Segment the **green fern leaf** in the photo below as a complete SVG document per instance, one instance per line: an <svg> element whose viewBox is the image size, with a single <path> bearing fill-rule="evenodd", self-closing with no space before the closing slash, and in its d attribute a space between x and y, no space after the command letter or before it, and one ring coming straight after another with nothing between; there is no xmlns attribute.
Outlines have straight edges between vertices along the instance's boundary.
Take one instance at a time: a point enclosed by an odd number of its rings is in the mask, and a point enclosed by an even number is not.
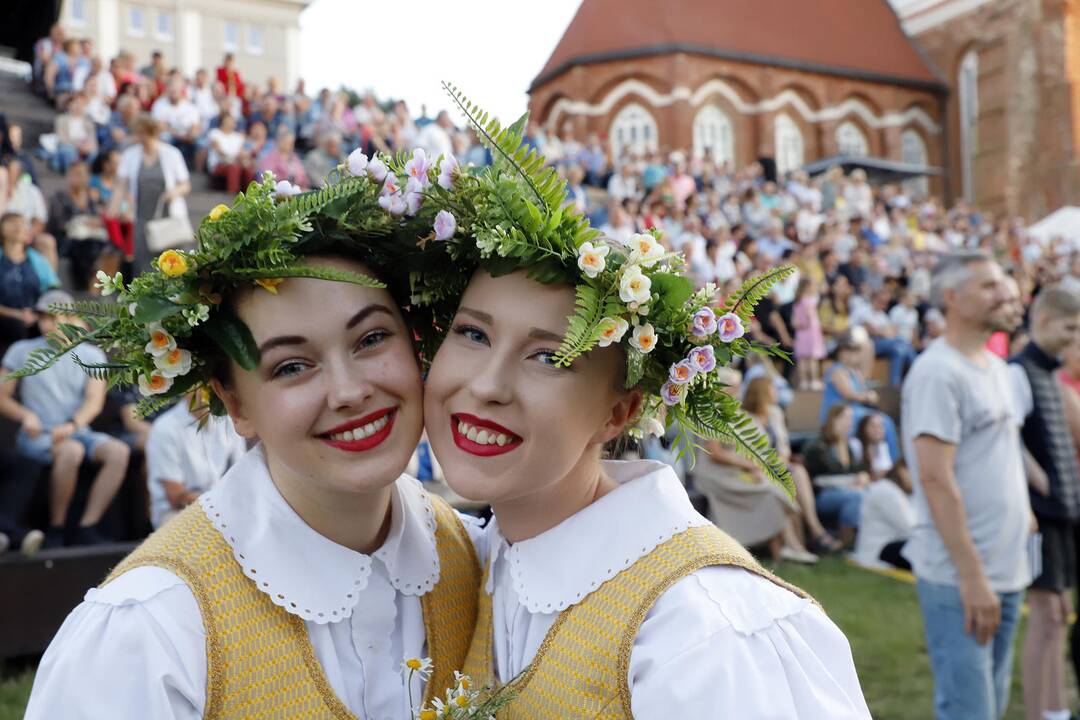
<svg viewBox="0 0 1080 720"><path fill-rule="evenodd" d="M721 314L734 313L742 320L744 324L749 322L753 314L756 304L767 295L774 285L791 276L797 270L794 266L784 265L747 279L737 291L727 298L721 310Z"/></svg>
<svg viewBox="0 0 1080 720"><path fill-rule="evenodd" d="M328 267L297 265L297 266L257 269L243 269L231 271L232 275L239 278L254 280L261 279L307 278L349 283L366 287L380 289L386 287L384 283L365 274Z"/></svg>

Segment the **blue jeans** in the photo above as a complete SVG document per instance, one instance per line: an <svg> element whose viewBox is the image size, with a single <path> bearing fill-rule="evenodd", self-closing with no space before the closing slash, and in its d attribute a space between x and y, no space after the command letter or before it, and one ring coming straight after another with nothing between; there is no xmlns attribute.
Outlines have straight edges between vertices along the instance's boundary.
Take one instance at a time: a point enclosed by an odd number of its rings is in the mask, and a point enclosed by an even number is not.
<svg viewBox="0 0 1080 720"><path fill-rule="evenodd" d="M898 338L873 338L875 357L888 357L890 364L889 381L892 386L897 387L901 386L905 370L914 362L916 355L914 348L907 342Z"/></svg>
<svg viewBox="0 0 1080 720"><path fill-rule="evenodd" d="M819 515L829 521L835 518L842 527L858 528L862 501L864 495L863 491L849 488L833 487L826 487L817 491L815 498L816 509Z"/></svg>
<svg viewBox="0 0 1080 720"><path fill-rule="evenodd" d="M65 173L70 165L74 164L80 157L78 150L74 145L66 144L62 143L58 145L56 154L50 158L50 166L56 171L60 173Z"/></svg>
<svg viewBox="0 0 1080 720"><path fill-rule="evenodd" d="M963 607L957 587L917 579L917 589L924 620L927 647L934 677L934 703L938 720L999 720L1004 714L1008 704L1013 656L1013 647L1023 595L1022 591L998 593L1001 604L1001 622L995 635L987 645L978 645L974 635L965 632Z"/></svg>

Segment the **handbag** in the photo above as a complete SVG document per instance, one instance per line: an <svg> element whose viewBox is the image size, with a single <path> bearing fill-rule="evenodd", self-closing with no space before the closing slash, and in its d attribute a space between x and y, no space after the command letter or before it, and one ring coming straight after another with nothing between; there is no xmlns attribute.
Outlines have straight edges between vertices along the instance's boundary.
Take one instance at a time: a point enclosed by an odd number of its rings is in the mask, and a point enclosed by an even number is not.
<svg viewBox="0 0 1080 720"><path fill-rule="evenodd" d="M151 254L158 254L162 251L193 243L193 229L188 216L174 217L163 214L165 207L163 194L158 200L153 219L146 222L146 245Z"/></svg>

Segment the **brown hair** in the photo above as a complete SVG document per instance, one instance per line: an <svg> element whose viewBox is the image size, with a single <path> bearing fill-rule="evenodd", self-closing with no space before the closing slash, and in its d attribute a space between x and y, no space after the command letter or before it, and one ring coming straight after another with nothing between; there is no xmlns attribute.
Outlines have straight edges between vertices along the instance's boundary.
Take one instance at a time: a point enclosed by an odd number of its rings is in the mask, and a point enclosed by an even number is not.
<svg viewBox="0 0 1080 720"><path fill-rule="evenodd" d="M160 122L147 113L142 113L132 121L132 131L136 134L145 134L154 137L160 136L162 129Z"/></svg>
<svg viewBox="0 0 1080 720"><path fill-rule="evenodd" d="M828 443L838 442L841 438L836 437L834 426L839 416L850 409L846 403L837 403L829 408L821 428L821 432L823 439Z"/></svg>
<svg viewBox="0 0 1080 720"><path fill-rule="evenodd" d="M770 392L773 381L768 375L752 379L746 387L742 403L743 407L748 413L760 416L765 414L771 404Z"/></svg>

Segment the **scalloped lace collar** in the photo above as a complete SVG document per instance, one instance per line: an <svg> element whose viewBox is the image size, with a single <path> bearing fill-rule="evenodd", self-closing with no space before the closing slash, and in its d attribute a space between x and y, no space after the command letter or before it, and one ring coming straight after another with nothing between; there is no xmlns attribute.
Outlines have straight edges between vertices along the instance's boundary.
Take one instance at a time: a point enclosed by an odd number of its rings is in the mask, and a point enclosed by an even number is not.
<svg viewBox="0 0 1080 720"><path fill-rule="evenodd" d="M261 444L247 453L213 488L198 499L216 529L222 534L244 572L273 602L292 614L321 625L350 617L371 576L373 557L383 563L392 586L405 595L424 595L438 581L440 568L435 539L435 519L430 499L418 481L405 474L396 480L391 498L391 526L385 543L370 557L335 543L312 529L287 503L270 478Z"/></svg>
<svg viewBox="0 0 1080 720"><path fill-rule="evenodd" d="M504 538L494 517L487 530L491 565L486 590L490 595L494 590L496 574L509 572L519 602L531 613L557 613L579 602L605 582L675 535L692 527L709 524L709 520L694 509L682 485L670 467L660 462L640 461L604 461L604 470L620 486L598 500L544 533L511 545Z"/></svg>

